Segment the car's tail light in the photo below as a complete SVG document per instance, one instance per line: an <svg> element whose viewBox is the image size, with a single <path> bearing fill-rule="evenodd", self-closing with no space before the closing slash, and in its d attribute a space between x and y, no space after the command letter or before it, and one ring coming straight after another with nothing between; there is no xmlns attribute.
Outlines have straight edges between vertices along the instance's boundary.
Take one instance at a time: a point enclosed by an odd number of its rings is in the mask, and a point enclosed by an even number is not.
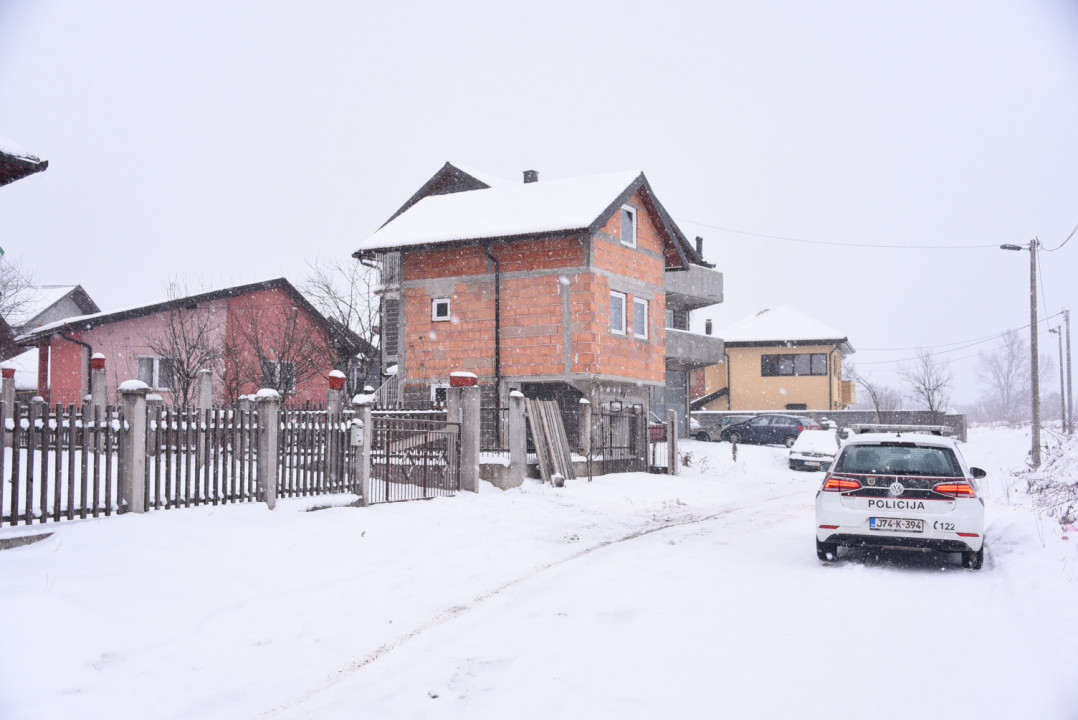
<svg viewBox="0 0 1078 720"><path fill-rule="evenodd" d="M798 424L797 429L800 433L801 432L804 430L804 427Z"/></svg>
<svg viewBox="0 0 1078 720"><path fill-rule="evenodd" d="M828 476L825 480L822 490L826 491L835 492L847 492L857 490L862 488L861 482L855 479L841 476Z"/></svg>
<svg viewBox="0 0 1078 720"><path fill-rule="evenodd" d="M936 484L933 488L934 492L958 498L976 498L976 492L971 484L964 482L948 482Z"/></svg>

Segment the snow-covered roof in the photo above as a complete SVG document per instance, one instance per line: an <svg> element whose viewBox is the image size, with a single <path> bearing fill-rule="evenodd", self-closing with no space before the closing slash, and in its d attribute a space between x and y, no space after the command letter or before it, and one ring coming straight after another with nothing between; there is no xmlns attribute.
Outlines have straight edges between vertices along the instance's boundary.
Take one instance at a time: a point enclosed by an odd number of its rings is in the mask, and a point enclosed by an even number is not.
<svg viewBox="0 0 1078 720"><path fill-rule="evenodd" d="M36 286L29 290L26 297L26 301L20 309L5 318L11 326L18 327L30 321L61 300L67 295L77 289L79 285L47 285L43 286Z"/></svg>
<svg viewBox="0 0 1078 720"><path fill-rule="evenodd" d="M845 334L788 306L779 306L762 310L749 317L744 318L721 330L716 334L728 344L739 343L745 344L786 342L803 343L817 341L840 342L843 346L843 354L854 352Z"/></svg>
<svg viewBox="0 0 1078 720"><path fill-rule="evenodd" d="M20 145L4 135L0 135L0 153L13 157L31 160L36 162L40 159L33 155Z"/></svg>
<svg viewBox="0 0 1078 720"><path fill-rule="evenodd" d="M485 172L475 170L467 166L456 163L449 163L454 167L472 177L486 184L491 187L496 187L509 185L514 183L502 177L489 174Z"/></svg>
<svg viewBox="0 0 1078 720"><path fill-rule="evenodd" d="M527 235L585 229L591 226L629 186L642 177L641 172L624 172L548 181L502 185L484 189L425 197L361 243L357 251L362 252L449 242Z"/></svg>

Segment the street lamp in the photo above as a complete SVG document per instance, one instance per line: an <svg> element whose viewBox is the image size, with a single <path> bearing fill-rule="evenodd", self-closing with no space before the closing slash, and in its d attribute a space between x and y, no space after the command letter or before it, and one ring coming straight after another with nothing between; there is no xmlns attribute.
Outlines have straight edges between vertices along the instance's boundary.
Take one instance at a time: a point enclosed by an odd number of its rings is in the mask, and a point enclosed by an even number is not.
<svg viewBox="0 0 1078 720"><path fill-rule="evenodd" d="M1031 465L1039 468L1041 461L1040 431L1039 369L1038 346L1037 283L1037 248L1040 241L1035 237L1027 246L1008 244L999 245L1002 250L1020 251L1026 249L1030 250L1030 303L1031 321L1030 325L1031 339L1031 383L1032 429Z"/></svg>
<svg viewBox="0 0 1078 720"><path fill-rule="evenodd" d="M1066 395L1065 391L1064 372L1063 339L1063 335L1060 328L1050 328L1049 332L1057 336L1059 348L1060 368L1060 390L1061 412L1061 428L1064 433L1067 433L1068 421Z"/></svg>

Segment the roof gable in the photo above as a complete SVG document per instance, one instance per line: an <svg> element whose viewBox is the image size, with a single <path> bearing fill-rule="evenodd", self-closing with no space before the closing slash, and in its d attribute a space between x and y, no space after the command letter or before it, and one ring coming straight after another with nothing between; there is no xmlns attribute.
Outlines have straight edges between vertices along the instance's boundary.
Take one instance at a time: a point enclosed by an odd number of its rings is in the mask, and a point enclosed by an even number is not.
<svg viewBox="0 0 1078 720"><path fill-rule="evenodd" d="M325 318L285 277L272 280L189 296L151 305L110 313L97 313L74 317L47 324L15 339L21 345L33 344L58 332L86 330L105 325L143 317L224 299L234 298L274 289L285 290L301 306L325 328L338 346L353 353L366 352L370 346L353 332L339 323Z"/></svg>
<svg viewBox="0 0 1078 720"><path fill-rule="evenodd" d="M639 191L645 205L667 246L667 265L705 264L655 197L643 173L624 172L538 182L508 184L446 194L425 196L396 216L358 246L357 257L377 252L450 244L469 244L482 241L595 232L622 204Z"/></svg>
<svg viewBox="0 0 1078 720"><path fill-rule="evenodd" d="M8 184L34 173L44 171L48 166L48 161L40 159L29 153L20 146L4 136L0 135L0 186Z"/></svg>
<svg viewBox="0 0 1078 720"><path fill-rule="evenodd" d="M488 188L506 184L506 181L496 177L466 169L446 162L430 179L383 224L384 227L425 197L455 193Z"/></svg>

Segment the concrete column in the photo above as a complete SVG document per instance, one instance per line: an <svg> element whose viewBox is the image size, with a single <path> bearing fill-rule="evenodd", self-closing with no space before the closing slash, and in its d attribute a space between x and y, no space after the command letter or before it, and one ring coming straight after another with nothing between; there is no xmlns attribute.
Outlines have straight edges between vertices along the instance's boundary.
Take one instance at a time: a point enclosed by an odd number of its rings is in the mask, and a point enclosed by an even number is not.
<svg viewBox="0 0 1078 720"><path fill-rule="evenodd" d="M279 414L281 401L279 393L271 389L261 389L255 398L258 413L259 425L258 484L263 498L270 510L275 509L277 490Z"/></svg>
<svg viewBox="0 0 1078 720"><path fill-rule="evenodd" d="M208 369L201 369L198 375L198 391L197 406L200 412L200 416L204 417L206 410L212 409L213 405L213 383L212 370Z"/></svg>
<svg viewBox="0 0 1078 720"><path fill-rule="evenodd" d="M592 454L592 406L589 400L582 398L579 401L579 443L582 455L589 458Z"/></svg>
<svg viewBox="0 0 1078 720"><path fill-rule="evenodd" d="M146 509L145 487L147 414L146 409L146 398L151 390L146 384L136 380L130 380L120 385L119 390L124 419L126 424L124 450L124 460L120 477L120 498L123 505L121 509L127 512L143 513Z"/></svg>
<svg viewBox="0 0 1078 720"><path fill-rule="evenodd" d="M479 492L481 435L480 412L480 391L479 386L461 387L461 487L463 491Z"/></svg>
<svg viewBox="0 0 1078 720"><path fill-rule="evenodd" d="M373 438L372 413L374 397L369 395L357 395L353 402L357 415L351 425L351 440L354 450L354 468L353 475L358 485L358 489L361 496L360 505L365 508L370 505L371 459L371 450Z"/></svg>
<svg viewBox="0 0 1078 720"><path fill-rule="evenodd" d="M2 379L0 379L0 399L4 404L4 418L10 418L14 417L15 409L15 381L14 377L16 372L14 368L3 368L2 373ZM6 443L9 448L11 444L11 433L5 433Z"/></svg>
<svg viewBox="0 0 1078 720"><path fill-rule="evenodd" d="M667 458L668 474L673 475L679 475L678 450L678 420L676 410L668 410L667 413L666 433L667 437Z"/></svg>
<svg viewBox="0 0 1078 720"><path fill-rule="evenodd" d="M520 391L514 391L509 394L508 421L508 440L510 465L508 481L506 487L516 487L522 484L526 475L527 453L525 407L525 397Z"/></svg>
<svg viewBox="0 0 1078 720"><path fill-rule="evenodd" d="M99 409L102 419L105 415L105 409L108 402L107 395L107 382L106 359L104 355L100 353L95 353L91 359L90 396L91 406Z"/></svg>

